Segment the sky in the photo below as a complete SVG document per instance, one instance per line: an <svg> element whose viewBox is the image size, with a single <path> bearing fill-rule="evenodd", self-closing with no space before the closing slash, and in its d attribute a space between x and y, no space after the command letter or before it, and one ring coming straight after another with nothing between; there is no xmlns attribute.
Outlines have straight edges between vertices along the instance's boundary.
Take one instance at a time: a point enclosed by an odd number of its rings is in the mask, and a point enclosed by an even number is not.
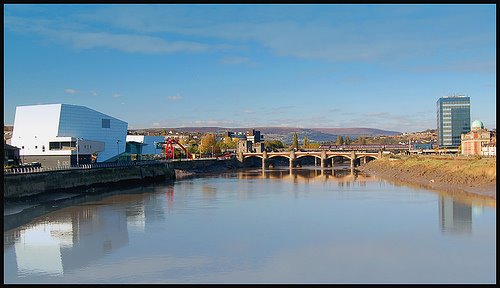
<svg viewBox="0 0 500 288"><path fill-rule="evenodd" d="M34 5L4 5L4 125L13 125L16 106L59 103L85 106L127 122L130 129L197 126L242 127L246 128L268 126L307 128L325 127L334 128L372 128L402 132L415 132L437 128L436 103L439 98L448 95L465 95L471 98L471 121L482 120L486 129L496 129L496 6L492 4L471 5L429 4L372 5L368 4L264 4L260 5L240 4L164 4L160 5L118 4L42 4Z"/></svg>

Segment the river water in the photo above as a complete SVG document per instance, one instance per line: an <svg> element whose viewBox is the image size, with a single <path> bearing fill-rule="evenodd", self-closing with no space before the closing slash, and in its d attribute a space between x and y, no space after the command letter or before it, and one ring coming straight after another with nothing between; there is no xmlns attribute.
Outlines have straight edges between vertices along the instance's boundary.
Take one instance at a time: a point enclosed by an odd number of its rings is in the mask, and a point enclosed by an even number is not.
<svg viewBox="0 0 500 288"><path fill-rule="evenodd" d="M492 200L453 195L388 181L346 170L303 169L246 170L138 187L121 188L94 195L54 195L39 204L4 202L4 283L300 283L496 283L496 202Z"/></svg>

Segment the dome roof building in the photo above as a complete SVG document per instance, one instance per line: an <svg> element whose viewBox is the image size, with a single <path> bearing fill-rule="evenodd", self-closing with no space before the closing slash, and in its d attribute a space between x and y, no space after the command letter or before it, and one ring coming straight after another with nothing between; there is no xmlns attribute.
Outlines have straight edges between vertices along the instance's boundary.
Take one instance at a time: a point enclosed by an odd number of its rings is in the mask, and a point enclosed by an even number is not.
<svg viewBox="0 0 500 288"><path fill-rule="evenodd" d="M476 120L471 123L471 132L461 135L461 153L464 155L496 155L496 143L494 133L485 129L483 124L480 120Z"/></svg>
<svg viewBox="0 0 500 288"><path fill-rule="evenodd" d="M471 125L471 130L485 129L484 128L484 127L483 123L479 120L474 120Z"/></svg>

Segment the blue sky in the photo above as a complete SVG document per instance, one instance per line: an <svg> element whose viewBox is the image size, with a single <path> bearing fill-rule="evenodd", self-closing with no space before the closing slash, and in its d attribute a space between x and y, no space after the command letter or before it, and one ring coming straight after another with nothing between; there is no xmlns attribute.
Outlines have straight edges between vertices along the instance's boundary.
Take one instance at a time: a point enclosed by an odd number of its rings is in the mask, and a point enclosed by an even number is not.
<svg viewBox="0 0 500 288"><path fill-rule="evenodd" d="M480 119L489 130L496 127L496 5L409 5L340 5L326 4L304 5L201 5L141 5L135 4L113 5L46 5L4 5L4 124L14 124L15 106L54 103L83 105L128 122L130 129L161 127L206 126L241 127L276 126L310 128L315 127L363 127L408 132L414 132L436 127L436 100L444 95L463 94L471 97L471 120Z"/></svg>

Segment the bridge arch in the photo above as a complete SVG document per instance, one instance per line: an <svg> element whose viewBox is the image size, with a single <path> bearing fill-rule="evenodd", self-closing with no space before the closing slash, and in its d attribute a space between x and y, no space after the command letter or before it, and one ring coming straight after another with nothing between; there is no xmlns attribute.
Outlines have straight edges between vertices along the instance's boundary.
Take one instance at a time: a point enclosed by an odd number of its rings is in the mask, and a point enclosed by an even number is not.
<svg viewBox="0 0 500 288"><path fill-rule="evenodd" d="M326 160L331 159L333 159L337 157L344 158L349 160L353 160L352 159L349 155L328 155L326 159Z"/></svg>
<svg viewBox="0 0 500 288"><path fill-rule="evenodd" d="M298 155L297 154L296 159L298 159L306 157L312 157L317 158L321 160L322 159L320 155L312 154L308 154L304 155Z"/></svg>
<svg viewBox="0 0 500 288"><path fill-rule="evenodd" d="M263 159L263 155L262 154L258 155L260 154L255 154L253 155L244 155L243 159L246 159L254 157L258 158Z"/></svg>
<svg viewBox="0 0 500 288"><path fill-rule="evenodd" d="M268 156L268 159L276 158L283 157L281 158L291 159L290 155L272 155Z"/></svg>
<svg viewBox="0 0 500 288"><path fill-rule="evenodd" d="M241 163L246 166L251 167L262 166L264 162L264 159L262 155L254 154L252 155L244 155L244 157L242 158L240 158L242 162Z"/></svg>
<svg viewBox="0 0 500 288"><path fill-rule="evenodd" d="M286 154L270 155L268 153L268 157L266 161L268 165L272 166L273 167L282 166L289 165L287 166L293 165L293 160L291 156Z"/></svg>
<svg viewBox="0 0 500 288"><path fill-rule="evenodd" d="M322 163L323 159L320 154L314 154L310 153L312 154L300 154L295 156L294 162L298 167L302 167L304 165L311 165L315 166L319 164L319 165L323 165Z"/></svg>

